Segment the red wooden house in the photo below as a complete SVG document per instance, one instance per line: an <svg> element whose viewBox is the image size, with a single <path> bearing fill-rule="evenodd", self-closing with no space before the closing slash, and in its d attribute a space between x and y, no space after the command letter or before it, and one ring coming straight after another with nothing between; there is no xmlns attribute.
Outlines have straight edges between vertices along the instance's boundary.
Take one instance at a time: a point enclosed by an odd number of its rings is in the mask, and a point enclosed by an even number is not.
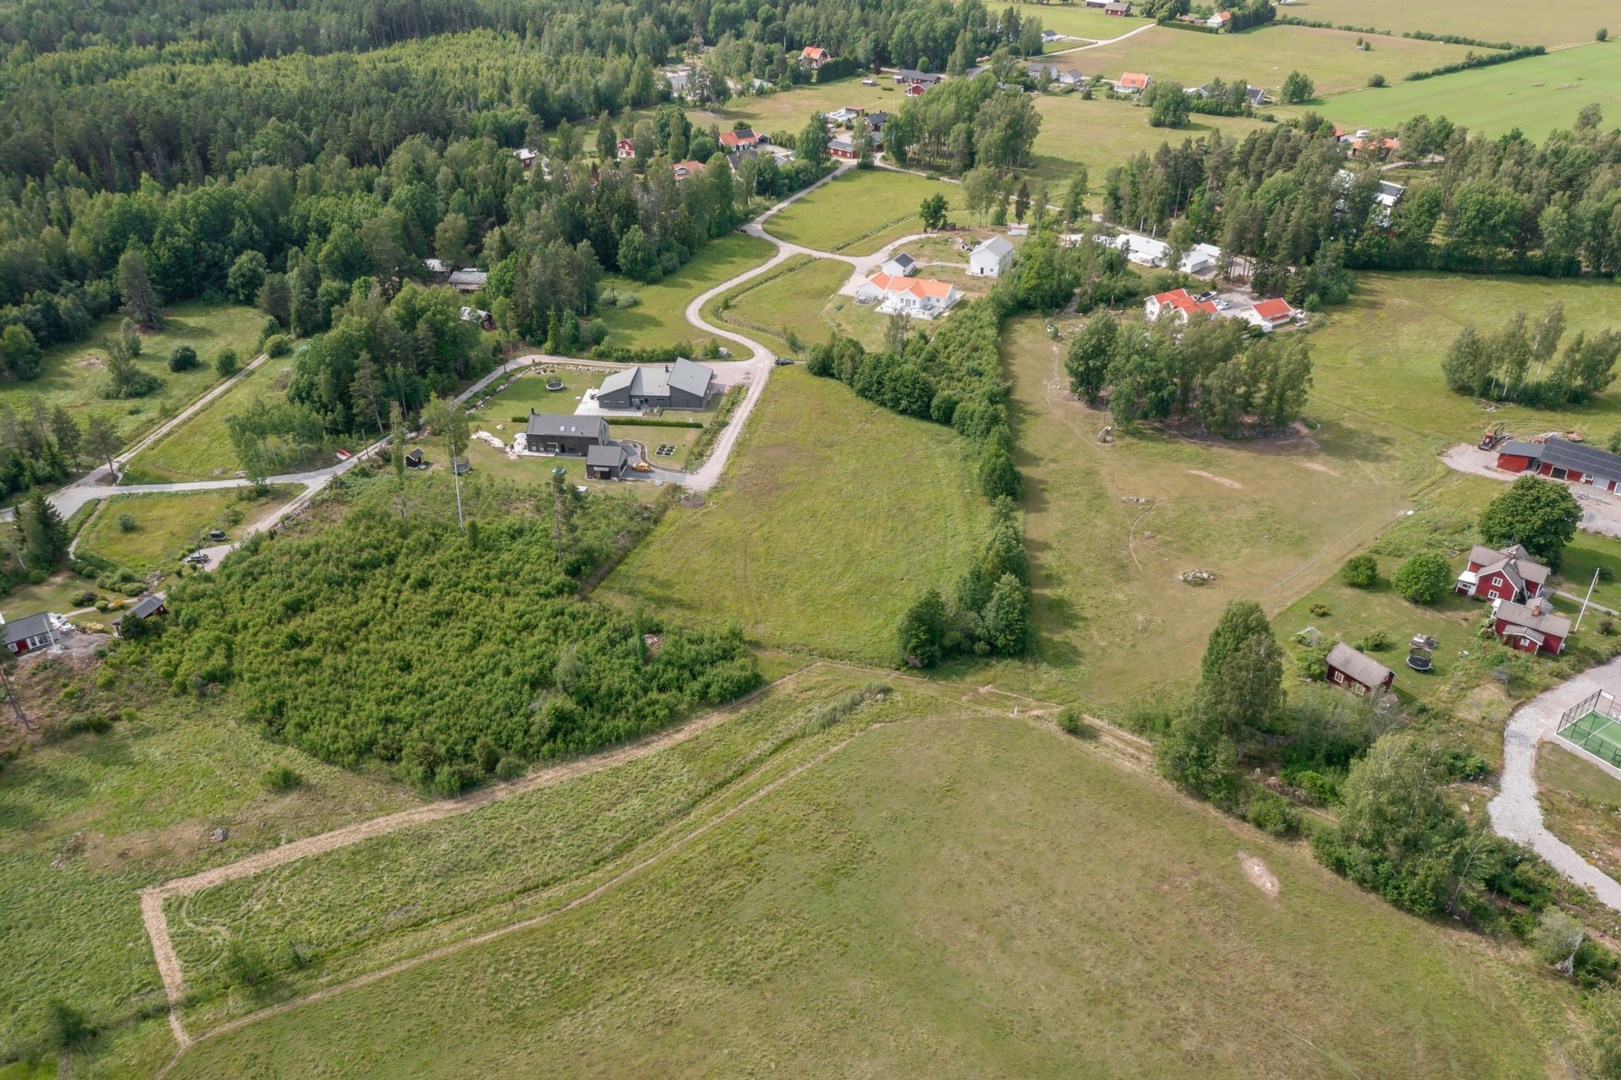
<svg viewBox="0 0 1621 1080"><path fill-rule="evenodd" d="M620 139L617 143L617 157L621 160L635 159L636 155L634 144L630 139Z"/></svg>
<svg viewBox="0 0 1621 1080"><path fill-rule="evenodd" d="M1359 696L1386 691L1392 687L1396 673L1374 659L1342 642L1336 642L1326 657L1328 683L1350 690Z"/></svg>
<svg viewBox="0 0 1621 1080"><path fill-rule="evenodd" d="M3 624L3 639L8 652L19 656L31 651L45 648L56 643L58 638L48 613L38 613Z"/></svg>
<svg viewBox="0 0 1621 1080"><path fill-rule="evenodd" d="M1522 546L1515 545L1499 550L1477 545L1470 550L1465 570L1459 574L1454 590L1462 595L1489 600L1525 601L1542 594L1550 574L1549 568L1530 559Z"/></svg>
<svg viewBox="0 0 1621 1080"><path fill-rule="evenodd" d="M1498 448L1497 468L1514 473L1529 472L1552 479L1598 487L1610 491L1621 489L1621 456L1590 446L1550 436L1545 443L1531 443L1514 440L1507 441Z"/></svg>
<svg viewBox="0 0 1621 1080"><path fill-rule="evenodd" d="M1524 604L1511 601L1497 601L1494 605L1494 632L1511 648L1528 653L1560 654L1571 632L1571 620L1554 613L1546 598L1532 598Z"/></svg>

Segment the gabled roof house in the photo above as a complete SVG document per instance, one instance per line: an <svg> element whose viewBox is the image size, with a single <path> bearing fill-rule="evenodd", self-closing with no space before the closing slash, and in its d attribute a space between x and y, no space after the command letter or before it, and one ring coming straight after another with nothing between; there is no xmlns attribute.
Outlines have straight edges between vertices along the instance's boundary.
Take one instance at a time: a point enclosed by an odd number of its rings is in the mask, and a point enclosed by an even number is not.
<svg viewBox="0 0 1621 1080"><path fill-rule="evenodd" d="M1469 553L1464 570L1458 576L1455 586L1456 593L1474 598L1522 602L1541 595L1551 573L1549 568L1531 559L1522 546L1515 544L1503 549L1474 545Z"/></svg>
<svg viewBox="0 0 1621 1080"><path fill-rule="evenodd" d="M1395 673L1389 668L1356 649L1342 642L1337 642L1326 656L1327 682L1346 689L1360 696L1389 690L1393 684Z"/></svg>

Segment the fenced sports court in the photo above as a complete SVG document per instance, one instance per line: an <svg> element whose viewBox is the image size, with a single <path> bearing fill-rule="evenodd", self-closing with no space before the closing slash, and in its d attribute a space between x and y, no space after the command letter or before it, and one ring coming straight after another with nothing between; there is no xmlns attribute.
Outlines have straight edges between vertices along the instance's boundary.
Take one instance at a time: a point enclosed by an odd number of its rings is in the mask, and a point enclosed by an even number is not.
<svg viewBox="0 0 1621 1080"><path fill-rule="evenodd" d="M1610 764L1621 767L1621 711L1614 696L1606 691L1600 690L1565 711L1561 717L1557 733L1559 737Z"/></svg>

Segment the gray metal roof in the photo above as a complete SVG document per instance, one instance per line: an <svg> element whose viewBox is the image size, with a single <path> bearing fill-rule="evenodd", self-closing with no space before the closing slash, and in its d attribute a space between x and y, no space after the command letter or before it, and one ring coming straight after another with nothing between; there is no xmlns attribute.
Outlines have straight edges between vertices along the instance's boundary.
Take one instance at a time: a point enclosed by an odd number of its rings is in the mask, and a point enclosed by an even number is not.
<svg viewBox="0 0 1621 1080"><path fill-rule="evenodd" d="M154 614L165 604L161 596L151 595L141 599L135 604L130 613L137 618L145 619Z"/></svg>
<svg viewBox="0 0 1621 1080"><path fill-rule="evenodd" d="M535 413L532 409L527 426L527 434L545 437L581 437L600 438L607 436L607 423L602 417Z"/></svg>
<svg viewBox="0 0 1621 1080"><path fill-rule="evenodd" d="M681 357L669 370L667 378L667 387L681 390L699 396L707 395L714 373L709 367Z"/></svg>
<svg viewBox="0 0 1621 1080"><path fill-rule="evenodd" d="M1558 467L1578 470L1585 475L1601 476L1607 479L1621 480L1621 457L1595 447L1551 436L1542 447L1538 447L1534 444L1524 444L1532 447L1532 456ZM1513 452L1505 448L1502 452Z"/></svg>
<svg viewBox="0 0 1621 1080"><path fill-rule="evenodd" d="M1001 236L994 236L978 244L971 254L986 250L999 258L1013 253L1015 249L1011 242Z"/></svg>
<svg viewBox="0 0 1621 1080"><path fill-rule="evenodd" d="M1569 619L1556 613L1542 600L1536 599L1527 604L1521 604L1510 601L1501 601L1496 606L1495 614L1497 618L1516 625L1563 638L1570 636L1571 624Z"/></svg>
<svg viewBox="0 0 1621 1080"><path fill-rule="evenodd" d="M449 277L449 284L455 286L464 285L483 286L486 282L489 275L485 272L469 268L453 271Z"/></svg>
<svg viewBox="0 0 1621 1080"><path fill-rule="evenodd" d="M27 616L5 623L3 641L8 645L23 641L28 638L51 632L51 626L48 613L43 612Z"/></svg>
<svg viewBox="0 0 1621 1080"><path fill-rule="evenodd" d="M910 267L915 265L915 261L910 255L905 252L898 252L891 256L888 261L904 267Z"/></svg>
<svg viewBox="0 0 1621 1080"><path fill-rule="evenodd" d="M1393 676L1392 670L1363 653L1342 642L1336 642L1326 658L1327 664L1341 671L1366 687L1380 688L1386 679Z"/></svg>

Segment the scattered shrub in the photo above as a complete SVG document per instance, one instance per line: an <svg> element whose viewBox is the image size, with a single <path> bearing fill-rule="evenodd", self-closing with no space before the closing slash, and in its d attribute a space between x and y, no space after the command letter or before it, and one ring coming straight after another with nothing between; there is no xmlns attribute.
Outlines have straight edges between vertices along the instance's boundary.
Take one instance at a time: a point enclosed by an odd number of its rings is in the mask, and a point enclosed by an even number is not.
<svg viewBox="0 0 1621 1080"><path fill-rule="evenodd" d="M523 776L526 770L526 765L522 759L512 756L504 756L498 762L495 769L496 778L503 781L511 781Z"/></svg>
<svg viewBox="0 0 1621 1080"><path fill-rule="evenodd" d="M1391 643L1388 635L1384 630L1376 629L1369 632L1353 646L1364 653L1384 651L1389 648Z"/></svg>
<svg viewBox="0 0 1621 1080"><path fill-rule="evenodd" d="M265 987L274 978L274 970L269 960L259 949L232 941L228 944L220 964L220 973L229 986L253 989Z"/></svg>
<svg viewBox="0 0 1621 1080"><path fill-rule="evenodd" d="M1066 733L1079 738L1095 738L1097 734L1096 730L1086 722L1084 715L1078 707L1071 705L1063 708L1057 718L1057 726Z"/></svg>
<svg viewBox="0 0 1621 1080"><path fill-rule="evenodd" d="M1285 837L1296 835L1300 831L1301 817L1299 811L1286 799L1270 791L1261 790L1251 796L1245 811L1246 819L1253 825L1274 836Z"/></svg>
<svg viewBox="0 0 1621 1080"><path fill-rule="evenodd" d="M1607 616L1600 619L1598 623L1598 628L1601 634L1608 636L1614 634L1615 624L1613 618Z"/></svg>
<svg viewBox="0 0 1621 1080"><path fill-rule="evenodd" d="M174 373L180 373L192 370L199 366L199 359L195 350L189 346L182 345L175 348L171 353L168 359L168 370Z"/></svg>
<svg viewBox="0 0 1621 1080"><path fill-rule="evenodd" d="M1337 801L1339 788L1336 782L1320 773L1310 770L1305 770L1293 776L1293 783L1312 800L1321 804L1327 804Z"/></svg>
<svg viewBox="0 0 1621 1080"><path fill-rule="evenodd" d="M304 781L300 774L285 763L267 768L261 776L262 783L267 790L274 792L284 792L293 790L301 786Z"/></svg>
<svg viewBox="0 0 1621 1080"><path fill-rule="evenodd" d="M1377 562L1371 554L1364 553L1354 556L1344 564L1340 573L1341 579L1346 585L1357 588L1369 588L1377 582Z"/></svg>
<svg viewBox="0 0 1621 1080"><path fill-rule="evenodd" d="M1331 613L1331 608L1326 604L1320 602L1311 604L1309 610L1312 615L1318 617L1328 617Z"/></svg>
<svg viewBox="0 0 1621 1080"><path fill-rule="evenodd" d="M1388 84L1385 76L1381 74L1375 73L1368 78L1367 85L1371 88L1383 88Z"/></svg>
<svg viewBox="0 0 1621 1080"><path fill-rule="evenodd" d="M1607 28L1599 28L1595 34L1595 40L1601 43L1607 41L1608 37L1608 32Z"/></svg>
<svg viewBox="0 0 1621 1080"><path fill-rule="evenodd" d="M1466 749L1454 747L1443 753L1439 762L1441 770L1445 778L1450 781L1479 780L1489 773L1489 764L1478 755Z"/></svg>
<svg viewBox="0 0 1621 1080"><path fill-rule="evenodd" d="M229 348L219 350L214 362L215 369L218 375L223 378L228 378L237 371L239 364L237 354Z"/></svg>
<svg viewBox="0 0 1621 1080"><path fill-rule="evenodd" d="M127 533L133 532L137 527L137 523L135 517L127 511L118 515L116 522L118 528L120 532Z"/></svg>

